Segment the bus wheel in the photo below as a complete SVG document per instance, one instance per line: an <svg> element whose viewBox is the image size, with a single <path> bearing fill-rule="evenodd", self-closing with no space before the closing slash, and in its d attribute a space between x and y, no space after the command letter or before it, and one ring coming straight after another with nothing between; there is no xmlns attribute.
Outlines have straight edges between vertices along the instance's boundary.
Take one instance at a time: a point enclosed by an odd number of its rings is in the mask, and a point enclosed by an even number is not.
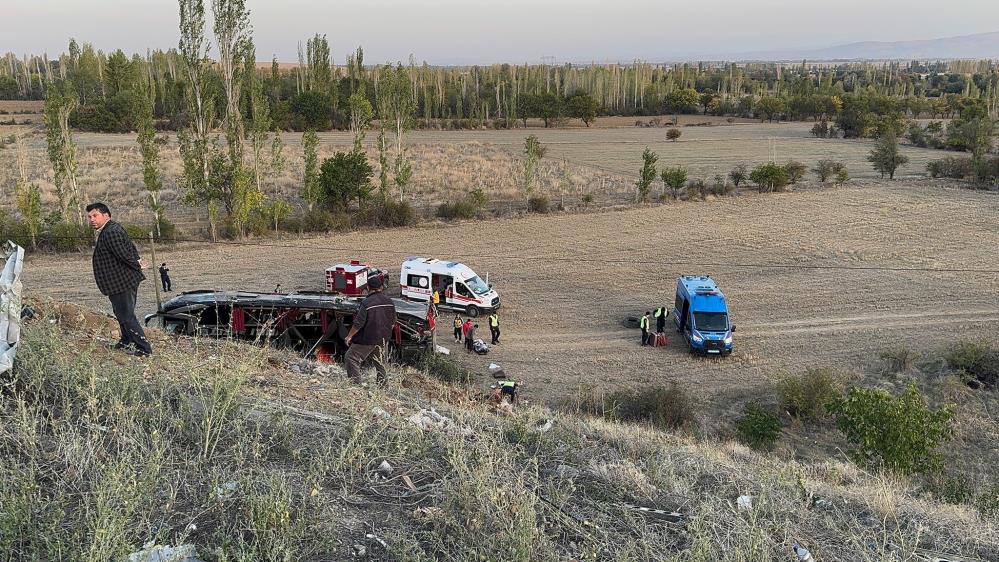
<svg viewBox="0 0 999 562"><path fill-rule="evenodd" d="M472 318L474 318L478 317L480 312L477 306L473 305L469 305L467 308L467 315Z"/></svg>

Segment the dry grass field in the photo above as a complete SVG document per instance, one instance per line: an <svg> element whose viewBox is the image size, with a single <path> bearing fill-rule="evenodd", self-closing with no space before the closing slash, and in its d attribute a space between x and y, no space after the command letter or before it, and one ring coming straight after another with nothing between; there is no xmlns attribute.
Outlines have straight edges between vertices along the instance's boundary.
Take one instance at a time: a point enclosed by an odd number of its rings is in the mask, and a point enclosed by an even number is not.
<svg viewBox="0 0 999 562"><path fill-rule="evenodd" d="M485 357L467 357L469 365L482 372L489 361L503 364L511 375L528 383L530 397L552 400L584 385L631 387L675 381L685 383L717 406L784 373L821 365L860 370L874 370L879 352L902 343L920 351L936 348L960 338L999 338L999 274L980 273L760 267L755 264L872 268L999 269L999 230L995 228L999 199L995 193L966 190L927 182L863 182L852 186L770 195L745 195L704 202L682 202L621 211L569 214L342 234L306 240L273 241L274 246L230 245L160 248L158 259L169 263L178 290L213 288L270 290L277 282L288 288L320 289L323 269L341 259L360 257L395 270L405 255L429 255L463 260L492 281L504 298L502 344ZM738 326L735 354L728 358L707 360L689 356L675 336L667 349L639 348L637 330L624 327L625 318L670 302L677 275L704 273L714 276L730 299L733 320ZM27 291L108 310L92 282L89 254L30 257L24 270ZM139 300L142 312L153 310L153 286L146 282Z"/></svg>
<svg viewBox="0 0 999 562"><path fill-rule="evenodd" d="M535 133L550 150L539 171L539 191L556 200L565 197L578 201L584 194L591 196L596 206L609 207L633 201L642 151L647 145L660 155L659 166L686 165L692 179L701 178L711 184L715 175L725 176L737 163L752 165L766 161L772 152L780 162L795 159L810 167L822 157L845 161L852 178L877 178L865 158L871 147L870 141L810 138L808 123L730 123L718 118L686 115L680 122L683 135L677 143L665 141L665 127L639 127L609 117L603 126L588 128L469 131L412 131L405 136L406 150L414 165L414 177L405 197L418 208L429 211L442 202L460 198L471 189L482 188L497 207L524 200L522 158L524 137ZM141 160L133 135L78 133L80 182L87 197L111 201L123 221L145 223L152 221L141 179ZM181 167L175 134L167 134L161 152L164 181L163 201L169 217L187 234L198 234L204 227L203 211L182 206L178 183L181 179ZM0 129L0 136L7 137L15 130L23 132L29 159L29 175L43 187L43 203L56 202L51 168L46 156L44 134L37 128L19 126ZM291 197L300 190L303 165L300 134L282 133L288 165L283 173L266 181L263 189L271 196ZM15 152L10 144L0 152L0 205L11 207L15 180ZM911 162L898 172L901 178L924 177L926 162L949 154L940 151L903 147ZM320 133L319 157L324 158L351 146L351 134L342 132ZM366 151L378 172L375 133L367 134ZM682 126L707 121L711 126Z"/></svg>

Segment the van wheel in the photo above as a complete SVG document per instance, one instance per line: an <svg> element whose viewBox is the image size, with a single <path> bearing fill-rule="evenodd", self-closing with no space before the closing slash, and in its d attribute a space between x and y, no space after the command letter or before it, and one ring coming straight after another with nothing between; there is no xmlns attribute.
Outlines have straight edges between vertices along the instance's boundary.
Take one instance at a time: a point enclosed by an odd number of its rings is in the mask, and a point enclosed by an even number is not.
<svg viewBox="0 0 999 562"><path fill-rule="evenodd" d="M475 318L479 316L480 312L478 307L474 305L469 305L467 308L467 315L472 318Z"/></svg>

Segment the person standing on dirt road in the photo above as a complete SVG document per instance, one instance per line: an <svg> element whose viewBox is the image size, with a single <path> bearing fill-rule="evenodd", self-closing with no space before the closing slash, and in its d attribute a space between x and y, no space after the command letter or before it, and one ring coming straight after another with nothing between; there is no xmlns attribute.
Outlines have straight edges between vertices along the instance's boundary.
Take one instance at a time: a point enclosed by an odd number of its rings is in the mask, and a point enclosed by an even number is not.
<svg viewBox="0 0 999 562"><path fill-rule="evenodd" d="M369 294L361 303L345 342L349 347L345 357L347 375L354 383L361 383L361 365L370 357L377 372L377 383L383 387L387 385L387 374L384 363L388 348L388 343L396 323L396 313L395 306L383 290L383 280L379 277L374 277L368 281Z"/></svg>
<svg viewBox="0 0 999 562"><path fill-rule="evenodd" d="M498 312L493 311L489 318L488 317L491 336L491 344L496 346L499 342L500 332Z"/></svg>
<svg viewBox="0 0 999 562"><path fill-rule="evenodd" d="M171 292L171 280L168 273L170 269L165 266L167 265L164 261L158 269L160 276L162 287L165 292Z"/></svg>
<svg viewBox="0 0 999 562"><path fill-rule="evenodd" d="M463 331L463 327L464 323L459 314L456 314L453 322L455 343L459 343L462 341Z"/></svg>
<svg viewBox="0 0 999 562"><path fill-rule="evenodd" d="M656 318L656 333L663 333L665 330L666 319L668 315L668 309L665 305L656 309L654 313L654 317Z"/></svg>
<svg viewBox="0 0 999 562"><path fill-rule="evenodd" d="M641 345L645 346L649 344L649 329L650 317L651 313L647 310L640 320L639 325L641 332Z"/></svg>
<svg viewBox="0 0 999 562"><path fill-rule="evenodd" d="M135 308L138 286L146 277L141 271L148 266L140 257L138 251L123 227L111 218L111 212L105 203L96 202L87 205L86 209L91 227L96 231L97 237L92 258L92 264L95 281L100 291L109 298L115 317L119 324L121 339L113 348L118 349L127 349L130 354L137 356L148 356L153 351L135 314Z"/></svg>

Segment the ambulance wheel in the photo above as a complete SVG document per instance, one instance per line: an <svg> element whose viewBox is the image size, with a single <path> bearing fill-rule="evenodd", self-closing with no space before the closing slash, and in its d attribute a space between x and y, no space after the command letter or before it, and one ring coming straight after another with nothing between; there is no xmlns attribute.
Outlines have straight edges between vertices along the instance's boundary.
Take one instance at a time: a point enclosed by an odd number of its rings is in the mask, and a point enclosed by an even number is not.
<svg viewBox="0 0 999 562"><path fill-rule="evenodd" d="M469 305L467 308L467 315L472 318L475 318L479 316L480 312L478 307L474 305Z"/></svg>

